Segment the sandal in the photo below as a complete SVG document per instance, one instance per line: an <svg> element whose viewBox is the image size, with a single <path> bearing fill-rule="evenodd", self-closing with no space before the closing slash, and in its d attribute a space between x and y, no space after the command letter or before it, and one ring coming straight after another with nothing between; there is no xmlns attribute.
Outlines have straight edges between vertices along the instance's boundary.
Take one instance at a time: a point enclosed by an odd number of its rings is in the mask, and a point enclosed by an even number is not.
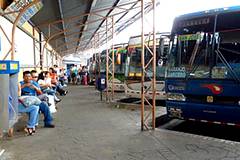
<svg viewBox="0 0 240 160"><path fill-rule="evenodd" d="M27 136L33 135L34 132L33 128L25 128L24 131L26 132Z"/></svg>

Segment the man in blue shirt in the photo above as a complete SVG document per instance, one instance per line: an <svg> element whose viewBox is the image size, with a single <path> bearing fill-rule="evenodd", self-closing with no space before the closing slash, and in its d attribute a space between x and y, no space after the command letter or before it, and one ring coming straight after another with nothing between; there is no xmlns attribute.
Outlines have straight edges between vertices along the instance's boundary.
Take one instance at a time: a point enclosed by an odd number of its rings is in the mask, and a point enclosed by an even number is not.
<svg viewBox="0 0 240 160"><path fill-rule="evenodd" d="M38 95L36 94L41 92L40 88L36 86L32 79L30 71L24 71L23 74L23 81L20 82L21 86L21 94L24 95L36 96ZM53 128L56 126L52 124L52 120L53 120L51 113L47 104L48 103L41 101L43 102L39 105L39 109L44 115L44 127L49 128Z"/></svg>

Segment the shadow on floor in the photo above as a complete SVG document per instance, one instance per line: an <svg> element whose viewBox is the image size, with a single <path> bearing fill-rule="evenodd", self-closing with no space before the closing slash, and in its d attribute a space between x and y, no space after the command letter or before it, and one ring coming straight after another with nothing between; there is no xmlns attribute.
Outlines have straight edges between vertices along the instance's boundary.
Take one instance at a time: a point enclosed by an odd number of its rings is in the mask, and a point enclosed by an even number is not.
<svg viewBox="0 0 240 160"><path fill-rule="evenodd" d="M223 125L214 124L197 122L180 120L174 119L170 119L165 115L161 116L156 118L156 125L158 128L175 131L186 133L188 133L198 135L212 137L227 140L235 141L240 142L240 129L239 127Z"/></svg>

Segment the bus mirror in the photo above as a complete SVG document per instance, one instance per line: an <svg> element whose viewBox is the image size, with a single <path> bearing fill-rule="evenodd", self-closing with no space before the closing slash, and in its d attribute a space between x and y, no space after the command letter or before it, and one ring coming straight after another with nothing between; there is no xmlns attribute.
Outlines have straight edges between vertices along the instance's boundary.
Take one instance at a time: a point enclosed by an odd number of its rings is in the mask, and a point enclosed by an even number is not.
<svg viewBox="0 0 240 160"><path fill-rule="evenodd" d="M164 57L164 38L160 38L159 45L159 53L160 57Z"/></svg>

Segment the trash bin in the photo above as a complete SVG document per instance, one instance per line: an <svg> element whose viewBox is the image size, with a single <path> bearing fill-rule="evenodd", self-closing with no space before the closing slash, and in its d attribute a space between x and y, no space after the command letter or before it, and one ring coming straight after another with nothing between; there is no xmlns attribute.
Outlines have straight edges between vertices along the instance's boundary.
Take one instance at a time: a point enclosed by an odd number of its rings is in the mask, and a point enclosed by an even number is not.
<svg viewBox="0 0 240 160"><path fill-rule="evenodd" d="M107 86L106 82L106 78L105 74L101 74L99 78L98 76L96 83L97 81L96 86L97 90L101 91L100 92L100 98L102 101L102 90L103 92L106 88L106 84Z"/></svg>

